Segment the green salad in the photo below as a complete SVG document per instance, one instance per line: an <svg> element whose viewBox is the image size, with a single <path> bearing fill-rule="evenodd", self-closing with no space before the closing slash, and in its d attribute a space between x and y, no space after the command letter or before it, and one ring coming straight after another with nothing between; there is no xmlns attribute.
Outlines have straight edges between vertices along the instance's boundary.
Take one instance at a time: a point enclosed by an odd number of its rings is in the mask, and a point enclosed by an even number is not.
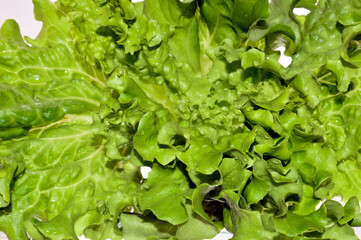
<svg viewBox="0 0 361 240"><path fill-rule="evenodd" d="M11 240L63 240L77 239L82 235L89 239L136 240L199 240L213 238L225 227L233 236L232 240L301 240L312 239L357 240L353 227L361 225L360 202L361 192L361 2L357 0L268 0L150 0L136 3L126 0L59 0L54 4L47 0L33 0L35 18L43 23L43 28L36 39L23 38L15 21L9 19L2 25L0 33L0 229ZM285 55L293 58L288 68L279 64L280 47L285 48ZM294 8L307 8L310 12L306 17L293 14ZM151 170L148 176L140 174L145 167ZM344 204L332 199L336 196L341 196Z"/></svg>

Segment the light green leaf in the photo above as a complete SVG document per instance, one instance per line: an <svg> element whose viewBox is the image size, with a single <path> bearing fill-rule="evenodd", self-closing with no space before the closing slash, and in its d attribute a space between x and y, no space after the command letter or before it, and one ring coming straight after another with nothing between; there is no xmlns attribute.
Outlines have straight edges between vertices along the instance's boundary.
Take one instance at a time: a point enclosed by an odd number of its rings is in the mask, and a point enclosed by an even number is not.
<svg viewBox="0 0 361 240"><path fill-rule="evenodd" d="M157 164L154 164L148 178L147 182L143 185L143 189L139 193L139 203L140 207L143 211L147 209L151 210L160 220L167 221L175 225L184 223L188 218L185 208L185 197L189 192L189 185L186 177L178 167L173 169L168 167L162 167Z"/></svg>
<svg viewBox="0 0 361 240"><path fill-rule="evenodd" d="M148 217L141 216L134 214L122 214L120 220L122 224L123 229L123 235L125 240L129 240L148 239L154 239L149 237L155 237L155 239L169 239L171 237L175 234L176 228L172 225L166 222L161 221Z"/></svg>

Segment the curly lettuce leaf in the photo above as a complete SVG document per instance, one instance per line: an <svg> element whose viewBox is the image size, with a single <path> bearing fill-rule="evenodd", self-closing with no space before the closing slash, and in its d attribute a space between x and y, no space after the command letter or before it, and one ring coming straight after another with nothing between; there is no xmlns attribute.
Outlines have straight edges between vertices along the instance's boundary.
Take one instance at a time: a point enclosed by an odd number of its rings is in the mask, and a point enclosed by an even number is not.
<svg viewBox="0 0 361 240"><path fill-rule="evenodd" d="M22 38L14 21L4 23L0 36L0 98L4 104L0 108L0 228L11 239L33 238L76 239L82 234L91 239L201 239L213 237L224 227L233 234L233 239L356 239L352 226L360 225L360 210L358 205L360 176L359 97L360 31L357 2L327 0L313 1L250 1L228 0L181 1L149 0L134 4L127 0L69 0L61 0L54 5L45 0L34 0L36 19L43 21L44 27L36 40ZM286 48L285 54L292 57L292 64L285 68L278 62L280 45ZM294 16L293 9L304 6L311 11L306 17ZM341 194L346 206L330 199ZM149 177L142 174L143 167L150 168Z"/></svg>

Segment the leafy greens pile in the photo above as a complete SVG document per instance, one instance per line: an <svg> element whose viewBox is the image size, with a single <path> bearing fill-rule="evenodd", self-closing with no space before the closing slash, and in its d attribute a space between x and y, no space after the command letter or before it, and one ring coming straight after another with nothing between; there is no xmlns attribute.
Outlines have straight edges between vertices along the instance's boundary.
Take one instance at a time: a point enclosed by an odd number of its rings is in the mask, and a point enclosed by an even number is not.
<svg viewBox="0 0 361 240"><path fill-rule="evenodd" d="M37 39L22 38L17 23L11 19L1 27L0 38L0 229L11 239L76 239L83 234L90 239L154 240L158 239L199 240L213 237L224 227L234 234L234 240L273 239L357 239L351 226L361 226L361 215L358 199L361 195L361 3L357 0L289 0L223 0L148 0L134 4L127 0L60 0L55 4L45 0L34 0L36 19L43 22L43 27ZM292 56L292 64L286 69L278 63L280 46L285 46L287 56ZM293 10L300 7L310 9L307 17L294 15ZM152 169L147 179L142 177L140 170L144 165ZM330 199L342 195L345 205Z"/></svg>

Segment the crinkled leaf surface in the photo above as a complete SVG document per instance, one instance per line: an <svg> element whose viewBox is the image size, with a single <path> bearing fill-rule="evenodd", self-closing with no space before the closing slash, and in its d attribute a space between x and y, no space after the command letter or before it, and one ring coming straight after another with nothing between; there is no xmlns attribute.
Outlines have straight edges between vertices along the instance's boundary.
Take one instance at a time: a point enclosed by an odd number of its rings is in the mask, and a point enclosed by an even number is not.
<svg viewBox="0 0 361 240"><path fill-rule="evenodd" d="M11 239L76 239L83 234L90 239L146 239L199 240L213 237L224 227L233 234L233 239L357 239L352 227L360 225L361 172L360 161L361 126L359 122L361 102L360 92L361 22L359 1L313 0L219 0L188 1L172 0L148 0L136 3L126 0L60 0L54 4L46 0L34 0L36 19L43 22L43 27L37 39L23 38L15 21L7 20L0 30L0 228ZM292 58L292 62L286 69L278 61L281 55L278 51L281 46L286 47L285 54ZM292 11L301 6L311 11L307 16L296 16ZM345 205L330 199L340 194ZM147 177L144 173L146 168L151 171Z"/></svg>

